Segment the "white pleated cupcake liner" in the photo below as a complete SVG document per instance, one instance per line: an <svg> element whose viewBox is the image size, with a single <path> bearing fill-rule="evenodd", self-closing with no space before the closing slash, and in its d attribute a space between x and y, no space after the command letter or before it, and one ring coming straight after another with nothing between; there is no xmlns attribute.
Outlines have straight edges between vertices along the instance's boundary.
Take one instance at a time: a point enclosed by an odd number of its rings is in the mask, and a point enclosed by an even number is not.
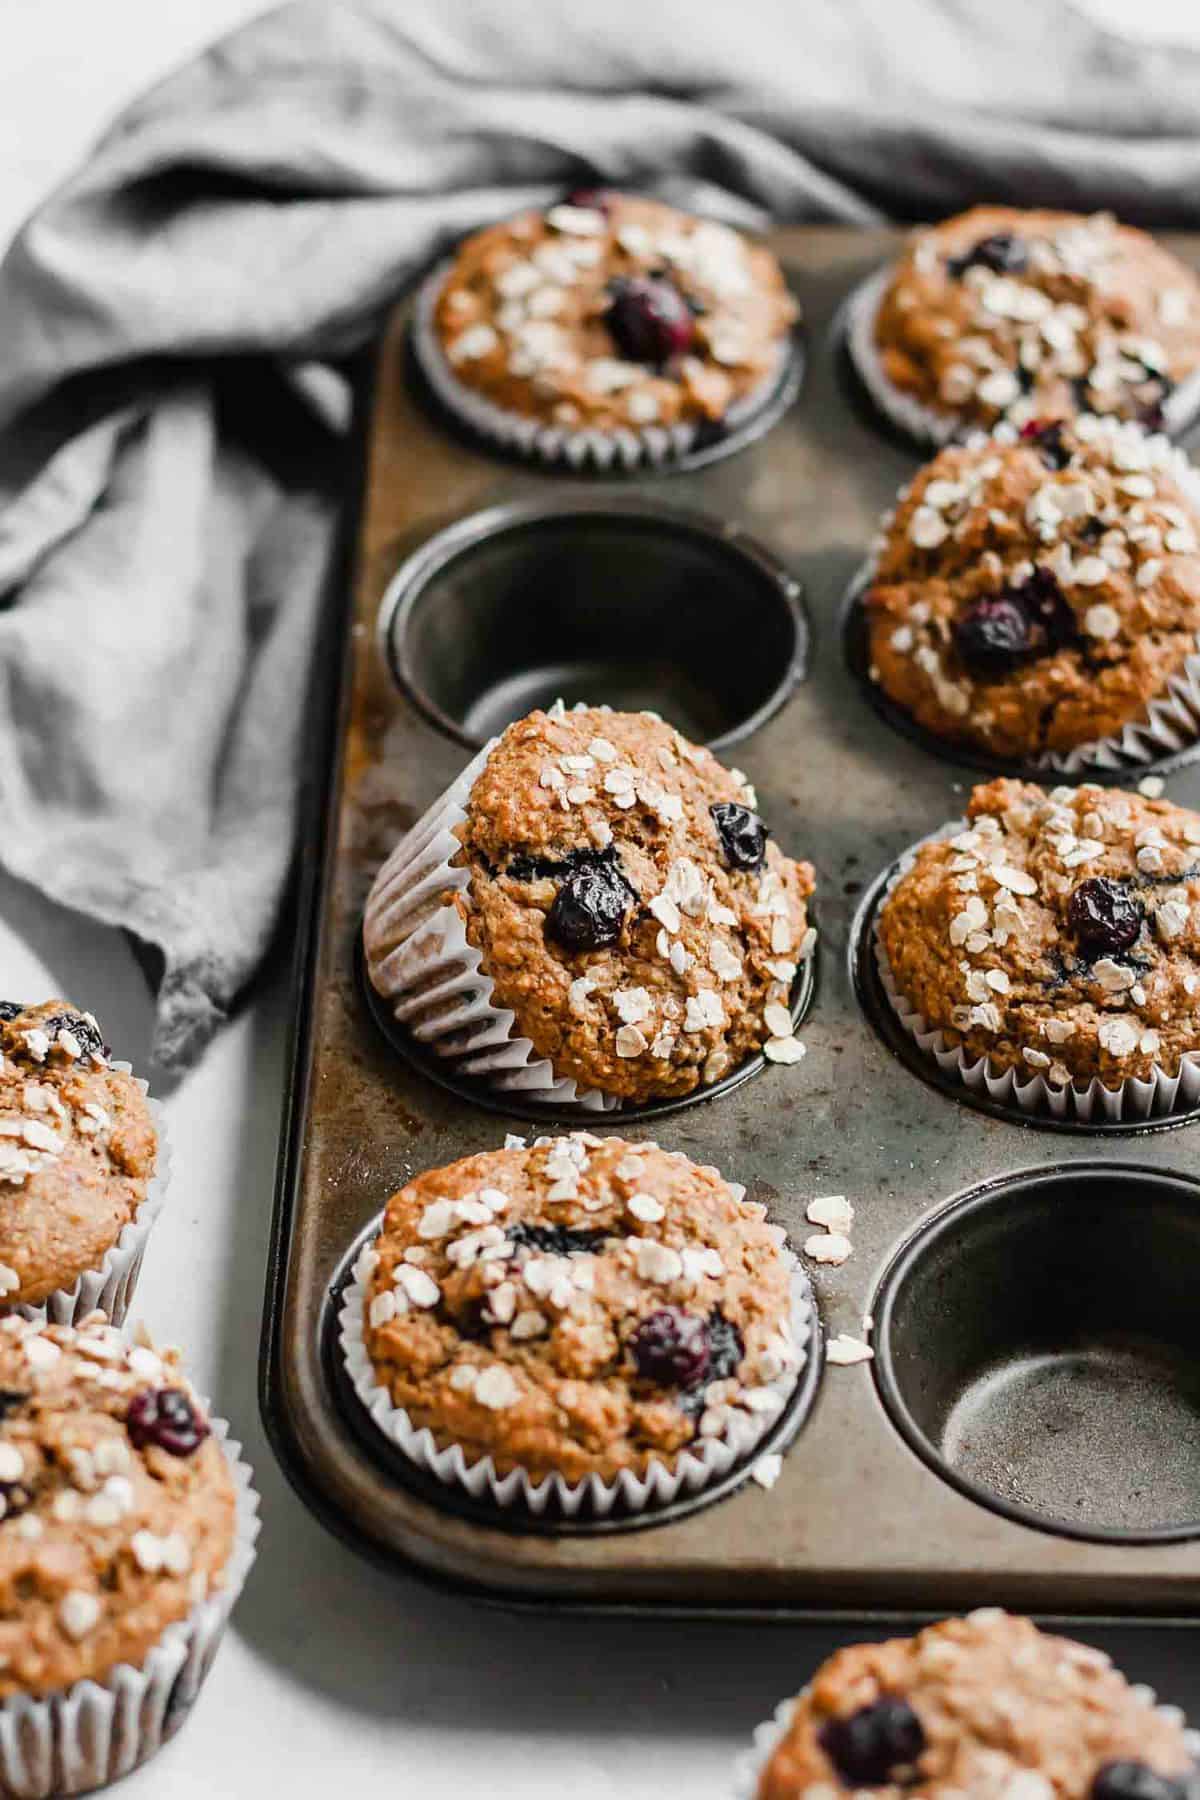
<svg viewBox="0 0 1200 1800"><path fill-rule="evenodd" d="M57 1800L58 1796L82 1794L114 1782L148 1760L184 1723L214 1659L226 1624L252 1566L260 1523L252 1473L223 1419L209 1419L229 1466L236 1495L235 1537L222 1588L204 1599L166 1630L139 1665L119 1664L101 1681L88 1679L43 1697L21 1695L0 1701L0 1793L12 1800Z"/></svg>
<svg viewBox="0 0 1200 1800"><path fill-rule="evenodd" d="M758 1725L753 1733L750 1747L739 1755L734 1766L731 1788L731 1800L757 1800L762 1778L778 1747L791 1729L796 1708L808 1693L807 1687L798 1695L790 1697L779 1703L771 1717ZM1185 1729L1185 1748L1190 1755L1200 1758L1200 1732L1186 1729L1185 1716L1180 1708L1169 1704L1159 1704L1154 1689L1138 1683L1132 1691L1148 1705L1155 1707L1163 1717Z"/></svg>
<svg viewBox="0 0 1200 1800"><path fill-rule="evenodd" d="M114 1324L122 1325L135 1290L152 1228L162 1209L169 1184L172 1156L163 1107L148 1095L148 1082L137 1076L132 1077L147 1101L157 1138L156 1165L143 1200L97 1268L82 1272L70 1288L56 1290L36 1305L22 1303L10 1308L26 1318L71 1326L95 1310L103 1310ZM110 1066L117 1072L132 1075L131 1064L114 1060Z"/></svg>
<svg viewBox="0 0 1200 1800"><path fill-rule="evenodd" d="M432 1429L416 1425L406 1410L396 1406L377 1379L364 1342L365 1288L357 1278L345 1289L339 1315L339 1339L346 1371L356 1394L382 1436L419 1469L449 1487L463 1488L474 1501L487 1501L504 1510L521 1505L536 1517L606 1519L616 1512L626 1516L669 1505L682 1495L694 1495L750 1458L779 1419L800 1380L814 1328L815 1305L809 1280L788 1248L782 1228L772 1227L788 1264L791 1287L790 1320L797 1360L794 1368L767 1385L780 1402L770 1413L744 1413L731 1406L729 1423L722 1435L703 1439L677 1454L672 1464L654 1461L642 1475L623 1470L609 1482L592 1473L575 1483L556 1473L539 1477L519 1467L501 1474L490 1455L471 1460L459 1444L439 1445ZM740 1200L746 1192L740 1184L728 1184Z"/></svg>
<svg viewBox="0 0 1200 1800"><path fill-rule="evenodd" d="M887 376L875 339L875 326L881 302L895 270L891 263L874 272L854 290L845 305L845 341L853 365L873 402L885 417L916 442L941 448L963 434L980 428L956 415L937 411L895 386ZM1200 370L1176 386L1163 403L1164 430L1172 438L1181 435L1195 422L1200 409Z"/></svg>
<svg viewBox="0 0 1200 1800"><path fill-rule="evenodd" d="M776 1750L790 1729L796 1707L804 1696L803 1692L779 1703L771 1717L758 1725L753 1732L750 1747L739 1755L734 1765L730 1800L757 1800L762 1775Z"/></svg>
<svg viewBox="0 0 1200 1800"><path fill-rule="evenodd" d="M411 342L419 367L439 400L475 432L507 450L544 464L603 473L641 468L660 468L679 461L697 447L701 427L687 420L668 425L575 428L550 424L498 406L459 380L441 345L434 324L437 301L453 265L452 259L439 266L421 285L414 308ZM733 404L721 423L727 436L747 425L770 402L783 381L794 350L790 337L780 349L774 369L748 394Z"/></svg>
<svg viewBox="0 0 1200 1800"><path fill-rule="evenodd" d="M1048 774L1077 775L1092 771L1119 773L1150 766L1193 747L1200 738L1200 637L1196 639L1196 650L1187 656L1181 669L1169 677L1162 695L1148 702L1144 716L1125 725L1120 732L1061 751L1044 751L1009 759L987 751L998 763L1010 762L1013 769L1030 769ZM869 557L852 579L847 604L862 607L863 598L874 577L877 561ZM946 751L953 753L957 742L945 738ZM938 735L924 727L930 739ZM962 746L970 751L969 741Z"/></svg>
<svg viewBox="0 0 1200 1800"><path fill-rule="evenodd" d="M919 841L898 861L877 906L872 924L873 951L883 990L895 1015L921 1050L935 1061L942 1074L960 1082L970 1092L1026 1114L1097 1123L1137 1123L1188 1111L1200 1103L1200 1053L1186 1051L1175 1076L1157 1067L1150 1079L1128 1078L1112 1089L1096 1076L1082 1089L1073 1082L1059 1088L1037 1073L1022 1081L1016 1069L995 1070L986 1055L972 1062L963 1048L949 1043L942 1029L930 1027L923 1015L912 1007L899 989L879 934L883 907L901 879L911 870L923 845L953 837L967 828L966 820L955 820Z"/></svg>
<svg viewBox="0 0 1200 1800"><path fill-rule="evenodd" d="M556 1108L576 1108L586 1113L615 1111L620 1104L617 1097L579 1088L574 1080L556 1075L549 1060L538 1057L531 1041L517 1032L514 1012L493 1003L494 983L482 968L482 953L469 943L461 914L443 897L468 889L471 872L450 860L462 849L455 829L465 823L470 792L499 739L494 737L394 848L373 882L364 914L363 939L369 980L399 1022L418 1043L452 1063L460 1075L485 1080L489 1087ZM381 937L395 946L381 957L371 948Z"/></svg>

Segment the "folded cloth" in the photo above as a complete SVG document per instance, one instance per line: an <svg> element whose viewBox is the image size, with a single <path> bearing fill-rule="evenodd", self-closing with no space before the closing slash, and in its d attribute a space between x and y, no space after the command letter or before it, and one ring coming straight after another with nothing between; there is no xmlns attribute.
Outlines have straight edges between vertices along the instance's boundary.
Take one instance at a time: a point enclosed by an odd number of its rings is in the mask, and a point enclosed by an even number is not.
<svg viewBox="0 0 1200 1800"><path fill-rule="evenodd" d="M161 960L156 1056L169 1068L193 1060L252 974L273 932L292 855L309 665L344 461L345 397L332 373L369 340L395 294L456 232L573 184L627 184L740 220L932 216L980 198L1115 209L1135 221L1200 224L1200 55L1173 47L1132 47L1049 0L753 0L714 9L672 0L333 0L280 7L144 96L107 134L88 163L23 228L0 271L0 797L0 859L51 896L128 930Z"/></svg>

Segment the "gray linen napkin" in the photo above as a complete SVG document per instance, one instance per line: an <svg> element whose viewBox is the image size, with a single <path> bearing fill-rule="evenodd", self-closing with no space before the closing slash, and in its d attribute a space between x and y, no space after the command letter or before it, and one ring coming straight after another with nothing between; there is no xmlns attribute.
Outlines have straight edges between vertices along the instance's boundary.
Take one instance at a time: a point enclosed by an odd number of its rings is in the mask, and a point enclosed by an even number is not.
<svg viewBox="0 0 1200 1800"><path fill-rule="evenodd" d="M1113 207L1136 221L1200 224L1200 55L1124 44L1050 0L751 0L710 8L669 0L334 0L285 6L239 32L139 100L23 230L0 270L0 860L51 896L131 931L162 963L155 1055L169 1068L192 1061L253 973L277 919L292 854L307 678L343 465L339 442L347 411L328 371L367 341L391 299L439 246L473 223L586 180L643 187L741 219L936 215L979 198Z"/></svg>

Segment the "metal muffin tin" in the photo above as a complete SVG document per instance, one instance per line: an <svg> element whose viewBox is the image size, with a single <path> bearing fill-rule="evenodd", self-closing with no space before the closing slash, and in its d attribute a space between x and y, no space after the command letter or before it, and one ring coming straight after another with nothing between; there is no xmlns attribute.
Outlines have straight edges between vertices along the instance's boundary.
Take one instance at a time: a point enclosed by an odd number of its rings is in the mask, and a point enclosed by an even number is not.
<svg viewBox="0 0 1200 1800"><path fill-rule="evenodd" d="M262 1351L263 1413L286 1471L313 1509L370 1557L483 1596L512 1603L767 1617L939 1613L990 1603L1065 1619L1182 1620L1200 1601L1200 1350L1191 1298L1200 1282L1200 1131L1020 1123L915 1069L912 1044L888 1027L865 948L874 884L908 845L962 812L973 766L895 729L868 701L844 646L841 602L884 510L921 460L847 400L835 319L848 292L898 244L897 233L801 228L772 238L805 311L811 355L797 404L739 453L678 473L587 484L502 461L451 433L414 390L405 359L406 308L399 309L382 344L365 429L367 454L354 569L335 584L313 720L315 767L305 846L293 1072L284 1126ZM390 1194L415 1172L503 1140L497 1113L433 1080L379 1028L361 988L356 947L366 888L394 841L461 770L474 740L543 681L556 656L534 654L529 688L512 662L474 679L483 719L405 692L419 683L394 632L448 546L483 544L548 507L559 522L576 507L593 602L598 548L586 522L629 507L645 522L647 570L705 539L680 511L712 520L713 582L729 582L728 546L747 545L765 579L781 565L804 590L812 633L805 678L793 687L791 662L740 722L726 709L718 742L742 735L736 754L782 847L815 863L821 947L802 1064L762 1070L658 1118L596 1114L570 1122L665 1143L744 1182L800 1247L814 1195L844 1192L857 1208L850 1261L812 1272L825 1334L864 1335L864 1314L875 1313L875 1364L809 1369L815 1394L770 1491L743 1480L625 1530L555 1530L466 1511L390 1459L338 1385L333 1317L352 1251ZM744 609L733 604L709 672L715 682L748 653ZM1172 772L1170 797L1200 808L1200 772ZM686 597L678 596L679 663L694 655ZM1172 241L1195 264L1200 238Z"/></svg>

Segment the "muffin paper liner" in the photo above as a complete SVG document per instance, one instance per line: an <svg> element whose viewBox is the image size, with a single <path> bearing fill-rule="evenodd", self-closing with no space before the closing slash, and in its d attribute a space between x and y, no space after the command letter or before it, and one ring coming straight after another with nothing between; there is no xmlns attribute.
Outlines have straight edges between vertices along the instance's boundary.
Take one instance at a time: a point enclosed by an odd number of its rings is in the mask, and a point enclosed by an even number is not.
<svg viewBox="0 0 1200 1800"><path fill-rule="evenodd" d="M140 1665L118 1664L102 1682L88 1679L45 1697L15 1696L0 1702L0 1792L14 1800L49 1800L53 1797L85 1793L119 1779L152 1756L184 1724L215 1655L227 1621L254 1560L259 1521L251 1471L223 1419L209 1419L228 1463L236 1494L235 1538L222 1589L195 1605L185 1618L170 1625Z"/></svg>
<svg viewBox="0 0 1200 1800"><path fill-rule="evenodd" d="M36 1305L20 1303L10 1309L29 1319L70 1326L97 1309L104 1311L115 1325L123 1323L137 1283L150 1233L164 1203L169 1183L172 1158L164 1111L160 1104L148 1096L148 1082L135 1076L135 1083L146 1098L157 1136L156 1165L143 1200L97 1268L82 1272L69 1289L57 1289ZM116 1072L133 1075L130 1064L114 1060L110 1065Z"/></svg>
<svg viewBox="0 0 1200 1800"><path fill-rule="evenodd" d="M761 1779L774 1753L790 1729L796 1708L809 1691L806 1687L800 1694L780 1702L772 1716L755 1728L750 1746L735 1761L731 1786L731 1800L757 1800ZM1158 1703L1155 1691L1143 1683L1131 1687L1134 1693L1185 1730L1185 1749L1194 1757L1200 1757L1200 1732L1186 1729L1184 1713L1176 1706Z"/></svg>
<svg viewBox="0 0 1200 1800"><path fill-rule="evenodd" d="M475 781L499 739L494 737L395 847L374 880L365 909L363 935L368 974L375 991L390 1004L394 1016L418 1042L453 1064L461 1075L485 1079L490 1087L554 1106L576 1106L590 1113L618 1108L618 1097L580 1089L572 1079L556 1076L549 1061L538 1057L530 1040L516 1033L515 1013L493 1004L493 980L482 971L482 953L468 942L461 914L443 897L468 889L471 872L450 862L461 847L454 829L467 821L466 804ZM396 945L383 957L372 952L372 940L382 933Z"/></svg>
<svg viewBox="0 0 1200 1800"><path fill-rule="evenodd" d="M575 1518L582 1512L599 1521L617 1511L629 1515L670 1504L682 1495L693 1495L749 1457L776 1423L801 1375L813 1329L814 1305L810 1283L788 1248L782 1228L771 1227L788 1262L791 1282L791 1325L797 1357L796 1367L767 1385L779 1397L779 1408L763 1415L731 1409L731 1424L721 1436L699 1440L697 1445L679 1452L672 1464L654 1461L643 1476L623 1470L610 1482L592 1473L574 1484L558 1473L539 1477L519 1467L501 1475L490 1455L471 1461L460 1445L440 1446L430 1428L416 1426L406 1410L395 1406L377 1379L364 1343L363 1321L366 1290L356 1277L345 1291L339 1314L339 1340L347 1374L358 1397L378 1429L415 1466L449 1487L461 1487L476 1501L486 1500L503 1509L521 1504L536 1516ZM730 1182L731 1189L740 1200L746 1189Z"/></svg>
<svg viewBox="0 0 1200 1800"><path fill-rule="evenodd" d="M1093 740L1065 751L1048 751L1007 759L991 751L997 762L1009 761L1012 767L1071 775L1093 770L1120 772L1139 766L1145 767L1186 750L1200 740L1200 637L1196 638L1196 649L1186 657L1183 666L1169 678L1161 695L1148 702L1144 716L1125 725L1119 733ZM850 603L860 607L875 574L875 559L869 558L856 574L850 588ZM944 739L947 751L973 747L969 741ZM930 728L922 727L929 739L938 736ZM900 703L888 697L891 704L900 708Z"/></svg>
<svg viewBox="0 0 1200 1800"><path fill-rule="evenodd" d="M949 1044L941 1028L931 1028L923 1016L910 1005L899 989L880 936L880 920L885 903L901 879L911 870L923 845L957 835L968 827L962 818L927 836L901 857L879 901L872 924L873 949L881 982L891 1009L921 1050L934 1059L943 1074L957 1080L973 1093L1026 1114L1099 1123L1135 1123L1189 1110L1200 1102L1200 1052L1185 1052L1175 1076L1157 1066L1149 1079L1128 1078L1112 1089L1095 1076L1083 1089L1072 1083L1062 1088L1051 1084L1039 1073L1022 1082L1016 1069L994 1071L988 1056L971 1062L963 1048Z"/></svg>
<svg viewBox="0 0 1200 1800"><path fill-rule="evenodd" d="M475 432L503 448L539 462L604 473L670 464L697 448L701 428L694 422L612 428L556 426L499 406L460 382L445 355L433 324L437 302L453 261L442 263L421 285L414 308L411 341L420 368L438 399ZM753 390L732 405L722 421L727 435L748 424L775 393L793 353L790 337L781 348L774 368Z"/></svg>
<svg viewBox="0 0 1200 1800"><path fill-rule="evenodd" d="M890 263L869 276L847 299L845 314L845 342L854 367L870 397L883 415L910 437L924 444L942 447L966 430L980 429L955 415L939 412L896 387L887 376L875 342L875 324L882 299L896 266ZM1166 432L1175 437L1187 430L1200 412L1200 370L1174 388L1162 406Z"/></svg>

